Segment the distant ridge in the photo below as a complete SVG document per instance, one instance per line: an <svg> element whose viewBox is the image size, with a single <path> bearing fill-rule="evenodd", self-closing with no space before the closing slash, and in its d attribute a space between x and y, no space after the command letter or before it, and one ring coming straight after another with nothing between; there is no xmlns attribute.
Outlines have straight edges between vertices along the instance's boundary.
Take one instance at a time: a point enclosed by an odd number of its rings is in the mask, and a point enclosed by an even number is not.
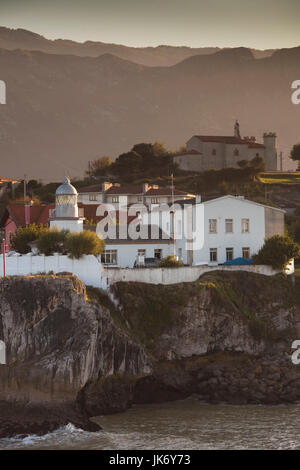
<svg viewBox="0 0 300 470"><path fill-rule="evenodd" d="M42 178L60 181L67 173L72 177L83 175L89 161L101 155L109 155L113 158L129 150L135 143L161 141L170 149L180 148L192 135L232 135L234 120L239 118L242 135L256 135L260 142L264 131L274 131L278 133L279 150L283 151L286 162L292 145L299 140L300 107L291 103L291 82L300 77L300 48L278 50L271 56L257 59L252 51L246 48L224 49L211 54L191 56L171 66L146 66L108 52L93 57L75 55L67 48L69 54L57 54L20 47L20 38L17 49L0 48L0 79L7 83L7 104L0 107L0 155L2 176L22 178L25 173L30 178ZM36 34L20 30L17 35L28 37L35 42Z"/></svg>
<svg viewBox="0 0 300 470"><path fill-rule="evenodd" d="M11 50L17 49L38 50L48 53L56 54L85 56L94 57L108 53L115 55L121 58L147 66L171 66L191 56L213 54L221 49L218 47L209 47L193 48L185 46L174 46L162 45L155 47L131 47L122 45L91 41L87 41L83 43L65 39L50 40L39 34L23 29L11 29L6 27L0 26L0 48ZM253 50L253 53L256 58L263 58L272 55L274 49L264 50Z"/></svg>

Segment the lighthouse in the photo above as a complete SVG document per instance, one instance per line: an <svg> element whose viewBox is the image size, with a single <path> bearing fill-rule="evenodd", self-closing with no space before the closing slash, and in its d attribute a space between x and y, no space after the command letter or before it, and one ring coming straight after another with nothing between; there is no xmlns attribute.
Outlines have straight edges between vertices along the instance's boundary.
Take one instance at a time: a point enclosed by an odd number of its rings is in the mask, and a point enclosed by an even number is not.
<svg viewBox="0 0 300 470"><path fill-rule="evenodd" d="M50 216L50 229L55 227L59 230L68 230L71 232L81 232L83 229L83 223L84 217L79 217L78 204L78 194L76 188L71 184L70 180L67 176L61 185L57 188L55 196L55 209Z"/></svg>

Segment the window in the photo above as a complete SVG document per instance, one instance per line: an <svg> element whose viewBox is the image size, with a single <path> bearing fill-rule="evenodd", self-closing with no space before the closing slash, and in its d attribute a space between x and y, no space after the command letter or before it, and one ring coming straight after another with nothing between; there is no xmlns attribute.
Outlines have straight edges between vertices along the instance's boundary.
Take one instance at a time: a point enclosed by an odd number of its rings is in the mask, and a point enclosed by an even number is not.
<svg viewBox="0 0 300 470"><path fill-rule="evenodd" d="M151 203L154 204L158 204L159 202L159 198L155 197L151 198Z"/></svg>
<svg viewBox="0 0 300 470"><path fill-rule="evenodd" d="M215 147L212 151L212 155L215 156L216 154L217 153Z"/></svg>
<svg viewBox="0 0 300 470"><path fill-rule="evenodd" d="M96 194L90 193L89 196L89 201L97 201L97 195Z"/></svg>
<svg viewBox="0 0 300 470"><path fill-rule="evenodd" d="M242 233L249 233L249 219L243 218L242 221Z"/></svg>
<svg viewBox="0 0 300 470"><path fill-rule="evenodd" d="M210 262L217 262L217 248L210 248Z"/></svg>
<svg viewBox="0 0 300 470"><path fill-rule="evenodd" d="M141 256L145 256L146 254L146 250L144 249L138 249L138 256L140 257Z"/></svg>
<svg viewBox="0 0 300 470"><path fill-rule="evenodd" d="M154 257L157 259L162 259L162 249L155 249L154 252Z"/></svg>
<svg viewBox="0 0 300 470"><path fill-rule="evenodd" d="M232 261L233 259L233 254L234 252L233 248L226 248L226 261Z"/></svg>
<svg viewBox="0 0 300 470"><path fill-rule="evenodd" d="M178 248L178 256L179 260L182 260L182 248Z"/></svg>
<svg viewBox="0 0 300 470"><path fill-rule="evenodd" d="M242 257L248 259L250 258L250 248L248 247L243 247L242 250Z"/></svg>
<svg viewBox="0 0 300 470"><path fill-rule="evenodd" d="M228 233L233 233L233 219L226 219L225 222L225 232Z"/></svg>
<svg viewBox="0 0 300 470"><path fill-rule="evenodd" d="M119 196L113 196L112 199L112 203L118 203L119 201Z"/></svg>
<svg viewBox="0 0 300 470"><path fill-rule="evenodd" d="M56 195L56 205L73 205L77 204L77 195Z"/></svg>
<svg viewBox="0 0 300 470"><path fill-rule="evenodd" d="M234 151L234 156L239 156L239 150L236 148Z"/></svg>
<svg viewBox="0 0 300 470"><path fill-rule="evenodd" d="M209 233L217 233L217 219L209 219Z"/></svg>
<svg viewBox="0 0 300 470"><path fill-rule="evenodd" d="M143 199L142 196L138 196L137 198L138 202L142 202Z"/></svg>
<svg viewBox="0 0 300 470"><path fill-rule="evenodd" d="M104 264L116 265L117 263L117 250L104 250L102 254L101 259Z"/></svg>

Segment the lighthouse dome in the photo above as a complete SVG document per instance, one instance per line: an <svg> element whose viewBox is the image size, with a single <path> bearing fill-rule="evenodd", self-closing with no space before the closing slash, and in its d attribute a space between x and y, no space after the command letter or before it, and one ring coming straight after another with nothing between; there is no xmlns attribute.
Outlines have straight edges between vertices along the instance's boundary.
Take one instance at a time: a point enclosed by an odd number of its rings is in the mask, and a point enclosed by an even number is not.
<svg viewBox="0 0 300 470"><path fill-rule="evenodd" d="M78 218L78 207L77 202L78 194L76 188L70 183L70 179L68 177L64 179L62 184L57 188L55 198L55 202L56 206L55 210L57 218Z"/></svg>
<svg viewBox="0 0 300 470"><path fill-rule="evenodd" d="M56 193L56 195L76 195L78 194L76 188L70 183L70 179L67 177L66 177L61 185L57 188Z"/></svg>

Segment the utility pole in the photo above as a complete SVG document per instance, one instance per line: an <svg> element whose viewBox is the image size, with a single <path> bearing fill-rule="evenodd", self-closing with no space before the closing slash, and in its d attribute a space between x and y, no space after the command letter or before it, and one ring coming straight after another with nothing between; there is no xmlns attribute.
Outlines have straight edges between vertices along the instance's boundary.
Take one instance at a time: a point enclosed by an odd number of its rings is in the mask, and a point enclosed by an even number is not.
<svg viewBox="0 0 300 470"><path fill-rule="evenodd" d="M5 244L5 239L2 243L2 247L3 259L3 277L6 277L6 261Z"/></svg>
<svg viewBox="0 0 300 470"><path fill-rule="evenodd" d="M173 238L173 254L174 258L176 254L176 249L175 232L175 216L174 199L174 181L173 172L171 175L171 181L172 187L171 185L172 191L172 208L173 208L172 212L172 216Z"/></svg>
<svg viewBox="0 0 300 470"><path fill-rule="evenodd" d="M7 276L6 275L6 263L5 252L5 248L6 238L5 229L1 229L0 234L0 241L1 251L3 255L3 277Z"/></svg>
<svg viewBox="0 0 300 470"><path fill-rule="evenodd" d="M26 177L27 177L25 173L24 176L24 203L25 205L26 195Z"/></svg>
<svg viewBox="0 0 300 470"><path fill-rule="evenodd" d="M280 171L283 171L283 153L281 150L280 155Z"/></svg>

